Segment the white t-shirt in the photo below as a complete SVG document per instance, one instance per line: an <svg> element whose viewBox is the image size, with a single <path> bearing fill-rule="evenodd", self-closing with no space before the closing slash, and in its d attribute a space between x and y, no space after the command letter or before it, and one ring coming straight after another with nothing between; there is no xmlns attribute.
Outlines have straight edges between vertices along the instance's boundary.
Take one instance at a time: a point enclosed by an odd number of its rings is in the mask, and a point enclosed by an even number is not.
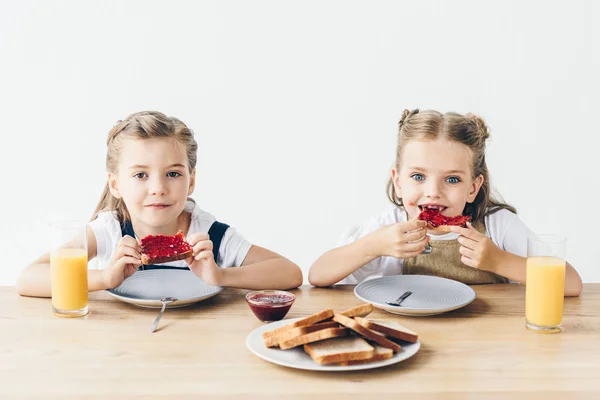
<svg viewBox="0 0 600 400"><path fill-rule="evenodd" d="M99 214L96 219L90 222L89 225L93 231L96 238L97 246L97 254L95 259L99 268L105 268L108 262L117 248L118 243L122 237L121 225L114 215L112 211L104 211ZM225 268L240 266L248 253L252 245L240 234L236 232L234 228L229 227L225 233L222 239L219 251L219 256L217 261L220 267ZM200 209L193 200L187 200L184 210L191 213L191 221L187 237L196 232L208 232L213 222L216 220L214 216ZM178 261L170 262L163 264L180 267L188 267L184 259Z"/></svg>
<svg viewBox="0 0 600 400"><path fill-rule="evenodd" d="M531 232L520 219L517 215L505 209L502 209L484 218L486 234L500 249L522 257L526 257L527 249L527 239ZM392 204L388 209L361 226L356 226L342 235L336 247L340 247L352 243L383 226L407 221L407 215L405 211ZM357 284L368 278L402 274L403 259L386 256L375 259L355 271L350 275L342 280L337 284ZM458 234L452 232L442 235L430 235L431 240L453 240L458 238Z"/></svg>

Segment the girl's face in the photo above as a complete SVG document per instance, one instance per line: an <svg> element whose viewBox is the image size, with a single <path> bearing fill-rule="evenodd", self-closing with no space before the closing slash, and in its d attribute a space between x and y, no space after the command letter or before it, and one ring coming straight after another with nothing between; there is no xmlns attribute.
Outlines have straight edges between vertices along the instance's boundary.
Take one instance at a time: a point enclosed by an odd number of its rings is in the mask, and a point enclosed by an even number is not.
<svg viewBox="0 0 600 400"><path fill-rule="evenodd" d="M454 216L462 214L466 203L474 201L483 181L483 176L472 178L472 155L470 149L465 145L461 143L444 139L433 140L410 140L403 149L400 170L392 169L391 174L397 196L403 200L404 207L410 219L416 219L423 207L438 208L444 216Z"/></svg>
<svg viewBox="0 0 600 400"><path fill-rule="evenodd" d="M118 198L122 198L130 214L133 223L139 226L147 233L159 233L163 231L176 229L178 218L183 211L187 197L193 192L195 180L195 171L189 173L187 156L184 146L174 139L168 138L134 139L127 138L123 139L116 174L109 174L109 186L113 195Z"/></svg>

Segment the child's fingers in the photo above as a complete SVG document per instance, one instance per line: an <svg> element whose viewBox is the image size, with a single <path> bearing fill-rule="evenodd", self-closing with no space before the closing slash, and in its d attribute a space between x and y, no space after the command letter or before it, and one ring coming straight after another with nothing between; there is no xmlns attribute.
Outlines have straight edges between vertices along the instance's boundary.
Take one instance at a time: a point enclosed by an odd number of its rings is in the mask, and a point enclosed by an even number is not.
<svg viewBox="0 0 600 400"><path fill-rule="evenodd" d="M467 228L455 226L451 226L450 228L452 232L460 234L462 236L475 240L481 236L481 235L478 231L473 228Z"/></svg>
<svg viewBox="0 0 600 400"><path fill-rule="evenodd" d="M196 260L207 259L213 258L213 255L212 250L207 250L201 252L194 257Z"/></svg>
<svg viewBox="0 0 600 400"><path fill-rule="evenodd" d="M459 249L459 253L464 256L472 260L478 259L477 258L477 253L471 249L469 249L463 246L462 245Z"/></svg>
<svg viewBox="0 0 600 400"><path fill-rule="evenodd" d="M464 236L460 236L457 240L461 245L468 248L475 251L478 246L479 242L470 238Z"/></svg>
<svg viewBox="0 0 600 400"><path fill-rule="evenodd" d="M208 233L202 232L196 232L189 236L188 243L193 247L198 243L204 241L209 240L209 236Z"/></svg>
<svg viewBox="0 0 600 400"><path fill-rule="evenodd" d="M412 220L402 223L402 228L404 232L408 232L422 230L427 227L427 223L426 221L418 220Z"/></svg>
<svg viewBox="0 0 600 400"><path fill-rule="evenodd" d="M141 260L141 255L139 251L138 250L131 247L124 245L122 245L117 248L116 254L117 252L117 258L120 258L124 256L127 256L138 259L138 261Z"/></svg>
<svg viewBox="0 0 600 400"><path fill-rule="evenodd" d="M463 255L462 257L461 255L461 262L466 265L473 268L478 268L476 262L472 259L468 257Z"/></svg>
<svg viewBox="0 0 600 400"><path fill-rule="evenodd" d="M209 240L204 240L197 243L193 246L193 254L196 255L205 250L209 250L212 251L213 247L213 242Z"/></svg>
<svg viewBox="0 0 600 400"><path fill-rule="evenodd" d="M128 235L124 235L119 242L118 246L126 246L131 248L137 251L141 251L141 247L138 241L134 238Z"/></svg>
<svg viewBox="0 0 600 400"><path fill-rule="evenodd" d="M414 252L418 252L418 253L422 252L425 247L425 242L421 241L417 242L414 242L405 244L402 248L404 252L410 252L408 253Z"/></svg>
<svg viewBox="0 0 600 400"><path fill-rule="evenodd" d="M121 268L126 268L129 264L133 265L136 269L141 265L141 261L139 259L129 256L124 256L120 258L119 257L118 263Z"/></svg>
<svg viewBox="0 0 600 400"><path fill-rule="evenodd" d="M427 232L424 228L420 230L406 233L403 238L407 242L414 242L421 241L428 237Z"/></svg>

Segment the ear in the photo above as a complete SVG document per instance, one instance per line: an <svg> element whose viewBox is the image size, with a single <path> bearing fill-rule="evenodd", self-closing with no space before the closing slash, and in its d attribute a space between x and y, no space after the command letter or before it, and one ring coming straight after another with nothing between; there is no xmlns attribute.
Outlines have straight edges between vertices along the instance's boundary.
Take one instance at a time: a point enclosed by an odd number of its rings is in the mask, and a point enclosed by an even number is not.
<svg viewBox="0 0 600 400"><path fill-rule="evenodd" d="M467 199L467 203L472 203L475 199L484 181L484 179L483 175L479 175L472 183L471 186Z"/></svg>
<svg viewBox="0 0 600 400"><path fill-rule="evenodd" d="M395 193L398 198L402 198L402 189L399 182L399 173L396 169L395 167L391 169L391 177L393 184Z"/></svg>
<svg viewBox="0 0 600 400"><path fill-rule="evenodd" d="M118 183L116 177L116 175L112 173L108 173L108 183L109 189L113 197L119 199L122 197L119 191L118 187Z"/></svg>
<svg viewBox="0 0 600 400"><path fill-rule="evenodd" d="M191 171L190 178L188 192L188 194L186 195L190 196L193 192L195 188L195 176L196 170L195 168Z"/></svg>

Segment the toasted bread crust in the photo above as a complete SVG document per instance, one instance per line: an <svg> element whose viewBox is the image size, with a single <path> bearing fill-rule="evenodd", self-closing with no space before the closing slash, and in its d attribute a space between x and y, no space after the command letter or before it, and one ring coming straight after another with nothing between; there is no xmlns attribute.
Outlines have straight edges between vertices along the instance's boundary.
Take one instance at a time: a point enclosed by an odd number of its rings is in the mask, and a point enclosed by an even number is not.
<svg viewBox="0 0 600 400"><path fill-rule="evenodd" d="M341 315L345 316L349 318L358 317L356 316L364 317L371 313L373 310L373 305L369 303L366 303L342 312Z"/></svg>
<svg viewBox="0 0 600 400"><path fill-rule="evenodd" d="M353 365L357 365L374 362L381 361L392 358L394 353L392 350L378 345L374 345L375 351L372 357L365 359L344 361L339 363L339 365L344 366Z"/></svg>
<svg viewBox="0 0 600 400"><path fill-rule="evenodd" d="M304 344L304 351L316 362L320 364L326 364L341 363L369 359L375 355L375 350L371 345L369 349L354 351L348 351L325 355L319 355L317 349L319 346L315 343ZM327 342L327 340L323 341L318 344L323 344Z"/></svg>
<svg viewBox="0 0 600 400"><path fill-rule="evenodd" d="M365 319L357 316L354 320L362 326L376 332L378 332L391 337L402 340L412 343L416 343L418 340L418 335L383 325L376 322Z"/></svg>
<svg viewBox="0 0 600 400"><path fill-rule="evenodd" d="M182 260L192 256L192 250L172 256L168 257L159 257L151 259L146 256L148 255L142 254L141 259L142 264L145 265L156 264L160 264L168 262Z"/></svg>
<svg viewBox="0 0 600 400"><path fill-rule="evenodd" d="M263 340L266 347L275 347L279 345L279 343L286 341L298 336L317 331L324 329L341 327L337 322L332 321L330 322L324 322L302 327L293 328L283 332L277 335L265 338L263 336Z"/></svg>
<svg viewBox="0 0 600 400"><path fill-rule="evenodd" d="M392 349L394 352L398 352L402 349L400 345L391 341L378 333L374 332L369 329L362 326L357 322L349 318L339 314L334 314L333 320L353 330L366 338L375 342L384 347Z"/></svg>
<svg viewBox="0 0 600 400"><path fill-rule="evenodd" d="M327 328L295 337L289 340L280 343L279 345L282 350L290 349L295 347L309 343L332 338L348 335L348 330L345 328Z"/></svg>
<svg viewBox="0 0 600 400"><path fill-rule="evenodd" d="M307 317L284 326L274 329L270 331L262 332L263 340L280 334L288 330L298 327L312 325L318 322L326 320L332 318L334 314L333 309L327 309L314 314Z"/></svg>
<svg viewBox="0 0 600 400"><path fill-rule="evenodd" d="M451 232L451 226L449 225L441 225L437 227L434 226L429 223L428 222L427 229L432 230L434 230L446 232ZM458 226L460 225L455 225Z"/></svg>

